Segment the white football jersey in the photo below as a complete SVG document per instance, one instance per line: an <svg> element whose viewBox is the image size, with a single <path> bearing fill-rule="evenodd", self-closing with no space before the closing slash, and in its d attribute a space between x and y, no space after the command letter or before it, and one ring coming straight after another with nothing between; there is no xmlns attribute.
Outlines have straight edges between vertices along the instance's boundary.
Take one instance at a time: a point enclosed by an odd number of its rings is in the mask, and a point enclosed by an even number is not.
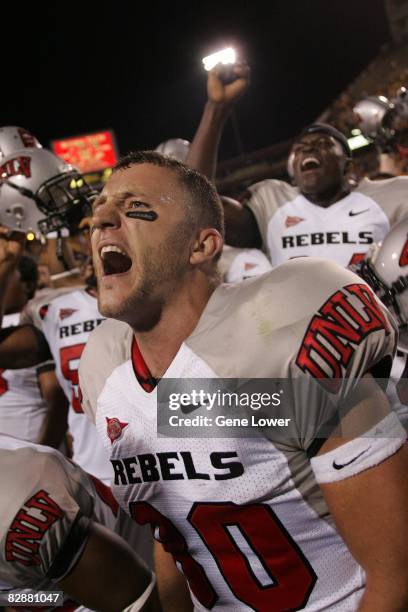
<svg viewBox="0 0 408 612"><path fill-rule="evenodd" d="M404 353L398 353L393 362L387 394L393 408L397 413L408 434L408 355Z"/></svg>
<svg viewBox="0 0 408 612"><path fill-rule="evenodd" d="M272 269L270 262L262 251L255 249L240 249L224 245L223 251L218 266L224 281L228 283L239 282L243 280L264 274Z"/></svg>
<svg viewBox="0 0 408 612"><path fill-rule="evenodd" d="M42 367L46 368L53 367L51 362L41 366L14 370L0 369L0 433L11 435L23 440L34 442L38 441L41 430L47 410L47 405L41 394L38 382L38 373ZM4 315L1 327L5 328L20 325L20 313Z"/></svg>
<svg viewBox="0 0 408 612"><path fill-rule="evenodd" d="M408 177L398 177L380 181L362 180L356 189L342 199L326 208L315 205L301 194L299 189L285 182L274 180L265 180L250 187L244 201L254 214L262 237L264 248L274 266L296 257L309 256L329 258L342 266L354 264L361 260L371 245L383 239L392 225L408 216Z"/></svg>
<svg viewBox="0 0 408 612"><path fill-rule="evenodd" d="M57 590L56 583L69 573L79 558L86 543L91 520L101 524L123 537L141 556L148 565L152 567L152 542L151 533L135 524L119 507L108 486L87 474L57 451L48 447L28 443L0 434L0 593L11 592L15 589Z"/></svg>
<svg viewBox="0 0 408 612"><path fill-rule="evenodd" d="M115 474L112 490L122 507L141 524L150 523L155 527L155 536L175 559L187 579L196 610L306 610L313 612L325 610L356 610L364 587L364 572L351 555L336 529L315 478L310 459L317 452L316 439L334 412L320 391L327 382L329 392L346 399L364 373L392 360L396 337L387 313L366 284L353 274L328 261L305 258L287 263L258 278L216 288L193 332L184 342L157 387L184 379L227 380L276 379L287 381L288 401L282 403L283 412L294 427L289 435L273 427L256 437L229 437L202 420L194 427L180 427L183 412L192 421L196 414L213 416L204 405L197 414L189 402L173 413L175 424L158 434L161 413L157 388L147 393L135 377L137 349L131 328L122 322L107 320L91 335L79 367L84 410L93 418L110 456ZM331 471L347 468L333 464ZM352 462L354 467L361 461L359 456Z"/></svg>
<svg viewBox="0 0 408 612"><path fill-rule="evenodd" d="M90 332L98 326L103 320L97 308L97 300L93 297L82 287L53 297L48 295L48 301L34 300L27 310L25 320L30 322L42 331L48 343L56 365L56 375L70 403L68 419L69 429L73 439L73 460L89 473L94 475L105 482L109 483L112 475L112 470L94 425L86 417L83 413L78 393L78 370L80 357L88 339Z"/></svg>

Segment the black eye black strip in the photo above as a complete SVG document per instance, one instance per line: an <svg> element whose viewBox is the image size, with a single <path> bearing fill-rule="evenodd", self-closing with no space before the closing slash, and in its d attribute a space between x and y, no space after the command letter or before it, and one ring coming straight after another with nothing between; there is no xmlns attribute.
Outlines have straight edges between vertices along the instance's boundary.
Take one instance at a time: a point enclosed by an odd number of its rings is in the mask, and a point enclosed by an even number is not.
<svg viewBox="0 0 408 612"><path fill-rule="evenodd" d="M127 217L137 219L143 220L151 222L155 221L158 217L157 213L153 211L129 211L125 213Z"/></svg>

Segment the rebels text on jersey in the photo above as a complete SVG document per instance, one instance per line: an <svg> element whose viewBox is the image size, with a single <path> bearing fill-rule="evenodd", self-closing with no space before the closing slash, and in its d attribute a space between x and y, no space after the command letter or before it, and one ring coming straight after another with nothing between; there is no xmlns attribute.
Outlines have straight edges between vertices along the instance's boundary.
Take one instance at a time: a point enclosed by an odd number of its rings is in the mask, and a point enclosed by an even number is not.
<svg viewBox="0 0 408 612"><path fill-rule="evenodd" d="M363 180L353 192L326 208L314 204L301 194L297 188L279 180L265 180L250 187L242 200L254 213L262 238L264 247L273 265L278 265L292 258L304 256L324 257L335 261L343 267L360 262L371 245L383 239L393 224L408 216L407 194L408 190L408 177L395 177L397 178L380 181Z"/></svg>
<svg viewBox="0 0 408 612"><path fill-rule="evenodd" d="M73 439L74 460L84 469L105 482L110 482L111 476L111 468L94 426L83 413L79 398L78 375L79 360L90 334L103 320L97 308L97 300L84 289L75 289L44 301L34 300L25 311L25 321L32 323L42 331L47 341L56 364L56 375L70 403L70 408L68 417L69 429Z"/></svg>
<svg viewBox="0 0 408 612"><path fill-rule="evenodd" d="M163 378L224 379L231 378L298 379L304 383L300 394L294 385L289 409L296 422L296 436L283 438L273 430L258 437L187 437L157 436L157 392L146 392L136 379L132 356L136 349L131 328L117 321L106 321L92 334L81 361L80 376L84 410L94 419L114 467L113 494L137 522L155 527L155 536L172 555L187 579L196 610L296 610L305 608L310 611L356 609L364 587L364 575L336 530L316 480L309 457L328 414L321 402L321 383L331 383L332 392L346 398L366 371L392 359L396 335L385 311L362 279L330 262L306 258L290 262L258 278L216 289L209 301L194 332L185 340Z"/></svg>

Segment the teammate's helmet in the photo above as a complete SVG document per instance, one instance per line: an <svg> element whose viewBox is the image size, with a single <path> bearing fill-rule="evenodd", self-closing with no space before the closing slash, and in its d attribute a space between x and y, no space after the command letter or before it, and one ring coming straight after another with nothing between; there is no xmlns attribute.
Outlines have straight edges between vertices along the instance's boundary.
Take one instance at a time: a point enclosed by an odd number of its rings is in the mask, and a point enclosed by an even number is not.
<svg viewBox="0 0 408 612"><path fill-rule="evenodd" d="M353 109L358 121L358 125L363 135L373 140L379 137L383 137L390 138L393 134L387 132L386 119L394 107L393 103L384 96L368 96L357 103Z"/></svg>
<svg viewBox="0 0 408 612"><path fill-rule="evenodd" d="M399 327L399 336L398 349L408 353L408 220L404 220L395 225L378 247L369 252L366 260L362 262L359 272L369 284L395 317Z"/></svg>
<svg viewBox="0 0 408 612"><path fill-rule="evenodd" d="M7 126L3 127L0 127L0 161L15 152L24 148L42 148L42 146L33 135L23 128L15 126Z"/></svg>
<svg viewBox="0 0 408 612"><path fill-rule="evenodd" d="M188 154L190 145L189 141L179 138L171 139L159 144L155 150L163 155L177 159L179 161L184 162Z"/></svg>
<svg viewBox="0 0 408 612"><path fill-rule="evenodd" d="M45 149L39 148L28 148L18 150L0 161L0 224L15 230L39 232L45 234L63 227L76 228L79 222L85 214L89 213L89 205L95 193L88 185L80 174L71 166Z"/></svg>

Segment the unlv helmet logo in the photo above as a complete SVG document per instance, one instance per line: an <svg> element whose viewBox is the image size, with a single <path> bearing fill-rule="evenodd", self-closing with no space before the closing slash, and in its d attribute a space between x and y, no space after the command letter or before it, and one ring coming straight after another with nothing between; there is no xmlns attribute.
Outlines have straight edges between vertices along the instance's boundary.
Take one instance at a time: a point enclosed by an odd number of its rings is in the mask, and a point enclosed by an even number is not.
<svg viewBox="0 0 408 612"><path fill-rule="evenodd" d="M408 265L408 239L407 239L402 250L401 255L399 261L399 265L402 267Z"/></svg>
<svg viewBox="0 0 408 612"><path fill-rule="evenodd" d="M0 168L0 180L5 180L14 176L21 175L25 176L27 178L31 178L31 158L27 156L19 156L8 161L3 164Z"/></svg>
<svg viewBox="0 0 408 612"><path fill-rule="evenodd" d="M111 444L119 438L121 437L123 429L128 426L128 423L120 422L118 418L110 418L106 417L107 427L107 434L110 440L111 440Z"/></svg>

